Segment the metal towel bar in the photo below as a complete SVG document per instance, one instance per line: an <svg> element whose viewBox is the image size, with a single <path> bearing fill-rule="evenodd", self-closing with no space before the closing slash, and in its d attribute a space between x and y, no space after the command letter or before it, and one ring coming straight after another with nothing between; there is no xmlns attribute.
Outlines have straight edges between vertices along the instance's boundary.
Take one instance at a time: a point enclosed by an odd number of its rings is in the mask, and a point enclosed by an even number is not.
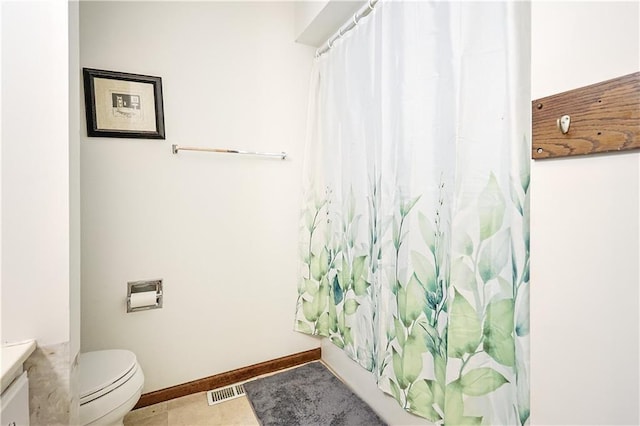
<svg viewBox="0 0 640 426"><path fill-rule="evenodd" d="M209 152L222 153L241 154L262 156L282 158L280 159L284 160L288 157L286 152L275 153L267 152L257 152L227 149L209 148L197 147L179 146L173 143L172 148L172 153L177 154L179 150Z"/></svg>

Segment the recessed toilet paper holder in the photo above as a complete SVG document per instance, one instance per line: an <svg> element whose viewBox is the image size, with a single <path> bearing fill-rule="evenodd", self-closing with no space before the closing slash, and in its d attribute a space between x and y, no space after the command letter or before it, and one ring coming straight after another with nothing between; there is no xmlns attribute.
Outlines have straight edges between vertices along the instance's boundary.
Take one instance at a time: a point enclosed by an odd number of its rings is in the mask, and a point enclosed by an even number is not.
<svg viewBox="0 0 640 426"><path fill-rule="evenodd" d="M162 279L158 279L156 280L146 280L130 282L127 283L127 313L153 309L158 309L163 307L163 286Z"/></svg>

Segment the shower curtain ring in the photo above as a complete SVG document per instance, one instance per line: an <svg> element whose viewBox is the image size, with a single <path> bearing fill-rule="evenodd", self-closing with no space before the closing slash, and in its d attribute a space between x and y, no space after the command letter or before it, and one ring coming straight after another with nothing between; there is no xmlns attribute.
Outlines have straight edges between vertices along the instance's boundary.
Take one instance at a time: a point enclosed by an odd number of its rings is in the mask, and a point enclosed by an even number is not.
<svg viewBox="0 0 640 426"><path fill-rule="evenodd" d="M374 9L374 5L373 7L372 2L374 0L369 0L368 2L368 6L371 11L375 10Z"/></svg>
<svg viewBox="0 0 640 426"><path fill-rule="evenodd" d="M358 23L357 14L354 14L353 17L353 21L354 25L356 25L357 27Z"/></svg>

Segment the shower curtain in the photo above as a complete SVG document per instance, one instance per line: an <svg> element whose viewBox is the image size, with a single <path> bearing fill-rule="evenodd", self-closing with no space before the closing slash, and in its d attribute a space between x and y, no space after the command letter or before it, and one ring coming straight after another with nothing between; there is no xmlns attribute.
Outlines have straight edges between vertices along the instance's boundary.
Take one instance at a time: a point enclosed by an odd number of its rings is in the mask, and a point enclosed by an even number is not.
<svg viewBox="0 0 640 426"><path fill-rule="evenodd" d="M304 172L304 204L301 219L301 275L299 280L295 330L327 337L376 378L380 389L393 397L405 410L439 424L526 424L529 417L529 96L529 5L523 2L419 2L382 2L315 63L312 75Z"/></svg>

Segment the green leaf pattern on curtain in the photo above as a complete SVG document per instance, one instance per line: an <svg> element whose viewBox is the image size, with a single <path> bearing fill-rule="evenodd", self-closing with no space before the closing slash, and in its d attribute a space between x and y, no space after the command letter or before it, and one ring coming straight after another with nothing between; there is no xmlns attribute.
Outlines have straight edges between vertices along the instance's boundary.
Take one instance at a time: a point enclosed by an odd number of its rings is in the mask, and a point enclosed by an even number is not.
<svg viewBox="0 0 640 426"><path fill-rule="evenodd" d="M436 423L449 419L455 424L481 424L482 416L464 415L464 401L469 397L480 397L497 391L504 385L520 387L528 380L525 366L519 364L516 339L527 337L529 332L528 310L529 258L528 241L521 236L528 225L524 219L528 208L528 184L513 190L510 199L506 198L494 175L490 173L476 203L478 223L476 238L470 237L466 229L442 229L440 219L445 200L441 197L430 220L426 211L418 211L419 197L399 202L385 233L380 235L375 217L368 217L368 239L358 239L353 224L357 217L368 215L376 206L366 206L366 200L374 200L376 188L363 196L362 212L357 206L352 191L343 210L331 213L327 210L337 202L330 199L331 190L326 191L321 201L316 201L318 194L310 199L302 216L304 239L303 261L305 268L299 287L299 306L295 330L305 333L325 336L368 370L376 373L383 387L407 410ZM379 333L374 333L373 318L363 337L354 331L354 318L364 302L373 307L383 295L383 291L374 292L377 263L383 251L393 255L393 275L380 283L389 293L395 306L390 319ZM400 253L410 233L416 231L421 244L417 250L415 244L409 254L411 269L403 272L398 268ZM519 235L515 237L513 227L504 227L503 220L507 208L514 209L520 218ZM513 407L522 425L529 417L528 395L515 401ZM452 244L450 254L439 248L448 241L445 232L453 233L457 244ZM419 225L408 231L406 225L412 218ZM374 244L378 241L388 241L384 251ZM337 225L326 219L334 214L339 218Z"/></svg>
<svg viewBox="0 0 640 426"><path fill-rule="evenodd" d="M496 142L475 140L465 148L505 151L506 165L488 161L466 173L458 164L473 165L474 153L463 154L461 159L443 149L448 156L441 163L426 157L412 164L414 151L430 155L438 150L436 141L394 139L391 148L380 148L379 140L343 141L343 126L327 119L335 133L323 133L337 136L317 143L311 156L313 164L305 176L300 252L302 263L294 330L327 338L375 377L379 387L408 411L437 424L460 425L500 424L527 424L530 415L529 398L529 144L526 136ZM395 157L385 163L382 153L407 157L408 165L396 166ZM370 158L361 151L363 145L375 152ZM435 170L422 171L424 160ZM338 151L351 150L337 161ZM455 149L465 149L461 141ZM349 101L359 105L353 96ZM408 119L402 125L412 125Z"/></svg>

